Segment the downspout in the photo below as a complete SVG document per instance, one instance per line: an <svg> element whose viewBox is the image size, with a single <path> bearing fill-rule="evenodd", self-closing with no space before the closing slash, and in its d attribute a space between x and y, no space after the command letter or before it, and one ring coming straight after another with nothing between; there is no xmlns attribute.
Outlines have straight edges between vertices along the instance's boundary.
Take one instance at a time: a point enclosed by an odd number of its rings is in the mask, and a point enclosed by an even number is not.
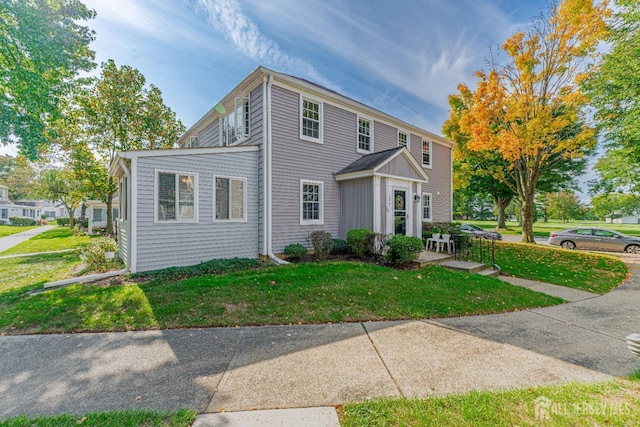
<svg viewBox="0 0 640 427"><path fill-rule="evenodd" d="M267 86L267 110L265 113L267 126L266 129L266 145L265 149L266 161L266 175L267 179L265 183L265 190L267 194L267 204L265 213L266 219L265 223L267 230L267 253L270 259L280 265L289 263L277 257L273 254L272 247L272 128L271 105L271 99L273 76L269 75Z"/></svg>
<svg viewBox="0 0 640 427"><path fill-rule="evenodd" d="M125 268L119 270L85 276L78 277L62 280L52 282L48 282L43 285L44 290L60 288L78 283L85 283L121 275L127 273L130 268L128 259L125 260ZM123 159L119 158L119 164L128 179L128 183L130 184L130 173ZM130 236L130 221L127 221L127 228L128 236ZM41 291L30 292L30 295L40 293ZM127 194L130 189L127 188ZM128 250L127 252L128 256L130 255ZM129 205L127 202L127 209Z"/></svg>

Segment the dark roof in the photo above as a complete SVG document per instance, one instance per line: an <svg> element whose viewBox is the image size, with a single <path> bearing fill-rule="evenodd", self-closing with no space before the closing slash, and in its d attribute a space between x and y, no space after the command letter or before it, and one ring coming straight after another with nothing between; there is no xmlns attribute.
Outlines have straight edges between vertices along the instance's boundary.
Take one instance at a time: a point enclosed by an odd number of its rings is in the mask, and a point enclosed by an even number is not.
<svg viewBox="0 0 640 427"><path fill-rule="evenodd" d="M403 147L397 147L395 148L386 150L366 155L363 156L341 170L335 175L339 175L356 172L372 170L379 166L399 151L403 149Z"/></svg>

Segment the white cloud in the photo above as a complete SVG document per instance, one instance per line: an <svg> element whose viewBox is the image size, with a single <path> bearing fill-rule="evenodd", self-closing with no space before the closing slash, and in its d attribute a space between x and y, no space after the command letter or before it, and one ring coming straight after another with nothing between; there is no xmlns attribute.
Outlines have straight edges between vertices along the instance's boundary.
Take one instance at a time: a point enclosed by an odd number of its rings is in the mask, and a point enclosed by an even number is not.
<svg viewBox="0 0 640 427"><path fill-rule="evenodd" d="M245 13L237 0L198 0L199 5L203 8L215 29L221 33L232 44L235 49L249 58L269 66L310 78L319 83L336 89L336 85L320 74L309 62L285 53L274 40L264 35L258 27Z"/></svg>

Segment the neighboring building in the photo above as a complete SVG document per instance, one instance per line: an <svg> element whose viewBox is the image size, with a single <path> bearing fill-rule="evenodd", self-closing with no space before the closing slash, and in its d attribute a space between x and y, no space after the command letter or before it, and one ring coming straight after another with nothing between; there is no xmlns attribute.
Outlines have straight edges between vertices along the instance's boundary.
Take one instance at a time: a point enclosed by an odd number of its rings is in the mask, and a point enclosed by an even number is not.
<svg viewBox="0 0 640 427"><path fill-rule="evenodd" d="M606 218L606 222L608 223L627 224L640 224L640 216L636 215L631 215L633 216L623 216L625 217L610 219L612 218Z"/></svg>
<svg viewBox="0 0 640 427"><path fill-rule="evenodd" d="M182 265L189 265L216 258L272 256L283 252L285 246L292 243L307 244L307 235L314 230L325 230L342 239L350 229L364 227L380 233L421 236L422 221L450 221L452 212L452 143L444 138L388 115L309 81L258 67L179 139L180 149L120 152L112 163L110 173L120 179L119 251L133 272Z"/></svg>
<svg viewBox="0 0 640 427"><path fill-rule="evenodd" d="M87 230L89 234L99 234L98 229L107 227L107 207L106 203L100 200L89 200L84 202L86 208L85 215L87 219ZM117 197L115 197L112 202L112 217L113 221L117 220L119 216L119 201ZM75 215L76 218L80 218L82 206L76 208Z"/></svg>
<svg viewBox="0 0 640 427"><path fill-rule="evenodd" d="M0 185L0 224L10 224L10 217L26 217L37 221L41 219L41 209L42 201L19 201L15 204L9 197L8 187Z"/></svg>

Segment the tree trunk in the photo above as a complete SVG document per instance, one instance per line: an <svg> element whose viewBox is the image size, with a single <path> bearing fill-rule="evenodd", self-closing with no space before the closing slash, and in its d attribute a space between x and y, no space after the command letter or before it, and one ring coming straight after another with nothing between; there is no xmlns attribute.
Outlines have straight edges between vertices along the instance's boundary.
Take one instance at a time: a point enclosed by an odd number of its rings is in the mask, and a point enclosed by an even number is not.
<svg viewBox="0 0 640 427"><path fill-rule="evenodd" d="M106 234L111 237L115 235L113 227L112 209L113 199L114 192L109 192L107 195L106 205L107 213L107 221Z"/></svg>
<svg viewBox="0 0 640 427"><path fill-rule="evenodd" d="M69 228L72 229L73 229L75 225L74 220L74 210L71 206L65 205L65 207L67 210L69 217Z"/></svg>
<svg viewBox="0 0 640 427"><path fill-rule="evenodd" d="M497 208L497 229L506 229L505 212L506 209L511 202L514 197L508 197L506 198L502 197L494 196L494 200Z"/></svg>
<svg viewBox="0 0 640 427"><path fill-rule="evenodd" d="M534 211L535 207L534 198L535 193L531 192L532 193L528 193L522 198L521 205L520 215L522 223L522 243L535 243L533 233Z"/></svg>
<svg viewBox="0 0 640 427"><path fill-rule="evenodd" d="M85 203L83 202L82 201L81 209L81 213L79 221L79 225L84 224L84 222L86 215L86 210L87 208Z"/></svg>

